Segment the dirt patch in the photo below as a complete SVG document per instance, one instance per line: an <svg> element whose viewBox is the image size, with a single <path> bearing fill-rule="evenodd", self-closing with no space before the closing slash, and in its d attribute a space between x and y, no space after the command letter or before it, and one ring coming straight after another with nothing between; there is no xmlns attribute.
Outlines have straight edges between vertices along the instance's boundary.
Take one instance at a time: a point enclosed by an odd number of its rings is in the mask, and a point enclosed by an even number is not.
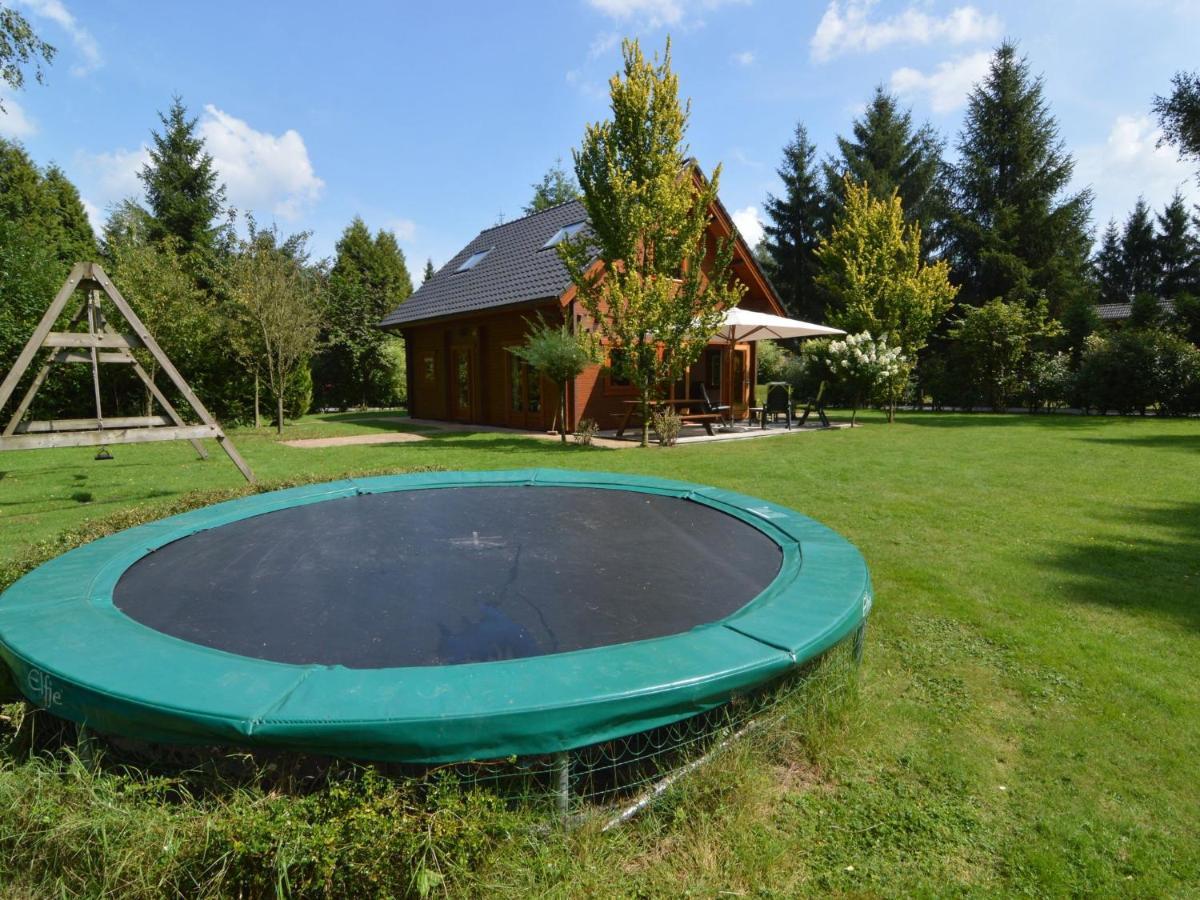
<svg viewBox="0 0 1200 900"><path fill-rule="evenodd" d="M293 440L280 442L286 446L308 449L360 445L415 442L427 440L425 436L418 434L406 432L385 432L387 433Z"/></svg>

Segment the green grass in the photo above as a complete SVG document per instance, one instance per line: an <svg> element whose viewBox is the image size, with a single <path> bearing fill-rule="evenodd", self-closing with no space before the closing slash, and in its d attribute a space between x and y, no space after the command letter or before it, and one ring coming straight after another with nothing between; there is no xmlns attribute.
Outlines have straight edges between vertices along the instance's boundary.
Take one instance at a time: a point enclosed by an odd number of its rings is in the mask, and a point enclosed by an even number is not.
<svg viewBox="0 0 1200 900"><path fill-rule="evenodd" d="M854 701L821 720L789 718L683 783L647 814L616 833L531 831L487 805L453 813L473 823L468 852L443 856L432 824L426 843L397 852L414 873L430 858L441 860L436 876L407 886L493 896L623 894L712 896L724 890L747 896L984 894L1184 896L1200 891L1200 792L1196 776L1200 715L1200 423L1174 420L902 413L892 427L868 413L867 427L785 438L643 450L592 450L498 434L441 433L422 443L302 450L280 446L268 431L232 435L261 479L290 479L429 465L478 469L543 466L623 471L711 483L790 505L838 529L861 548L872 570L878 596ZM301 816L300 800L252 791L191 803L146 796L118 782L0 755L0 879L17 895L155 891L230 890L247 882L222 869L190 890L175 878L191 857L169 835L219 835L227 816ZM0 561L25 557L33 544L120 510L166 509L188 491L237 489L240 477L220 453L198 462L186 445L115 447L116 461L95 463L86 449L0 456ZM288 438L396 427L363 415L310 418L288 429ZM283 870L304 845L253 828L265 866ZM54 817L63 812L79 840L104 832L117 850L66 854ZM112 874L120 860L150 875L123 883ZM410 814L407 823L437 822L437 814ZM291 888L320 893L315 876Z"/></svg>

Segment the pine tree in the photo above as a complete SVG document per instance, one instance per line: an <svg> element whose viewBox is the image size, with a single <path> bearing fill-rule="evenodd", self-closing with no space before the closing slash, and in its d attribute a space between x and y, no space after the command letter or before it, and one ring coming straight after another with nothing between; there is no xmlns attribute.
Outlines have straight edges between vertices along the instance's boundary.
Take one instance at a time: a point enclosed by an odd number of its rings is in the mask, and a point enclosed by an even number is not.
<svg viewBox="0 0 1200 900"><path fill-rule="evenodd" d="M425 265L422 280L422 285L435 275L435 270L431 258L427 258L427 261Z"/></svg>
<svg viewBox="0 0 1200 900"><path fill-rule="evenodd" d="M852 124L852 138L838 137L839 157L828 159L824 165L827 192L833 205L839 208L844 202L843 183L846 175L856 183L865 183L876 200L886 200L897 191L908 223L920 222L923 235L922 249L926 256L941 242L946 209L945 168L942 158L943 143L928 123L914 130L911 110L901 111L896 98L878 86L865 113Z"/></svg>
<svg viewBox="0 0 1200 900"><path fill-rule="evenodd" d="M824 313L824 301L814 282L818 269L816 254L823 232L822 196L813 164L816 150L802 124L797 124L793 140L784 147L784 160L777 173L784 185L783 197L768 195L765 205L767 220L762 248L765 252L767 271L788 312L799 319L819 321Z"/></svg>
<svg viewBox="0 0 1200 900"><path fill-rule="evenodd" d="M1159 284L1159 275L1157 251L1153 222L1149 207L1140 196L1125 224L1121 239L1122 285L1127 299L1131 300L1143 295L1157 297Z"/></svg>
<svg viewBox="0 0 1200 900"><path fill-rule="evenodd" d="M1176 191L1171 200L1157 217L1157 234L1155 240L1160 278L1159 292L1162 298L1174 301L1184 293L1200 297L1200 241L1193 229L1185 202L1180 192Z"/></svg>
<svg viewBox="0 0 1200 900"><path fill-rule="evenodd" d="M159 113L163 131L152 133L153 146L149 149L150 161L143 166L138 176L144 185L152 221L150 238L158 240L169 235L178 240L182 252L206 254L214 249L220 227L218 219L224 211L225 187L221 184L211 155L204 150L204 140L196 132L197 119L189 117L180 97L176 96L166 114Z"/></svg>
<svg viewBox="0 0 1200 900"><path fill-rule="evenodd" d="M523 208L523 212L528 215L556 205L581 198L578 184L573 176L563 168L562 159L558 158L539 183L531 185L534 191L531 201Z"/></svg>
<svg viewBox="0 0 1200 900"><path fill-rule="evenodd" d="M1093 260L1093 268L1097 285L1099 302L1109 304L1127 302L1128 297L1124 287L1120 233L1114 220L1110 220L1103 233L1099 248Z"/></svg>
<svg viewBox="0 0 1200 900"><path fill-rule="evenodd" d="M1035 304L1043 296L1057 315L1085 285L1091 241L1088 232L1091 203L1090 190L1067 194L1075 163L1061 142L1057 124L1044 99L1042 79L1031 76L1027 59L1018 57L1015 45L1006 41L995 51L987 77L972 91L959 144L960 160L952 169L954 208L951 220L951 249L957 280L963 287L961 300L976 304L999 297Z"/></svg>

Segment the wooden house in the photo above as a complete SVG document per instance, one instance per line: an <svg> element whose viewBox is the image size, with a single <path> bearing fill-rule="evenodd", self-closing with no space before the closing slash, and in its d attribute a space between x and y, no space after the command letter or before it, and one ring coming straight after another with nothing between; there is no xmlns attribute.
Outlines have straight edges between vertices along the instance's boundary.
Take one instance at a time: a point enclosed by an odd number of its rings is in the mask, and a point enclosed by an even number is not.
<svg viewBox="0 0 1200 900"><path fill-rule="evenodd" d="M575 200L484 230L383 320L381 328L402 334L406 342L409 410L412 417L540 430L552 429L557 408L555 389L507 349L523 343L529 324L540 313L549 323L567 319L587 328L587 318L554 245L588 227L584 205ZM672 394L677 397L695 397L702 382L713 400L733 405L735 417L744 418L753 390L755 344L713 341ZM573 429L581 419L589 418L611 428L636 391L618 380L607 366L590 366L569 387L566 428ZM741 307L784 316L782 305L743 238L736 236L733 273L747 288ZM732 220L718 200L710 211L709 234L716 239L737 235Z"/></svg>

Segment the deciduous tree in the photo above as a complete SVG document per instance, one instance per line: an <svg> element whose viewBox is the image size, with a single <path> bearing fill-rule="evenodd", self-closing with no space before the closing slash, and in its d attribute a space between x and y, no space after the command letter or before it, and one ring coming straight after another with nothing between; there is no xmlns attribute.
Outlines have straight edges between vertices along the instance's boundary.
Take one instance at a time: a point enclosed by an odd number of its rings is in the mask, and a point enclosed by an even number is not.
<svg viewBox="0 0 1200 900"><path fill-rule="evenodd" d="M527 215L580 198L579 186L575 179L563 166L561 157L559 158L538 183L531 185L534 193L530 202L524 206L523 212Z"/></svg>
<svg viewBox="0 0 1200 900"><path fill-rule="evenodd" d="M529 331L522 346L509 348L510 352L528 364L534 370L556 384L559 394L559 406L557 418L561 440L565 444L567 431L566 416L567 394L568 385L583 372L586 367L599 361L596 344L590 333L574 331L570 322L565 321L557 326L548 324L539 313L537 320L529 323Z"/></svg>
<svg viewBox="0 0 1200 900"><path fill-rule="evenodd" d="M844 188L845 208L837 226L817 251L821 269L818 280L829 298L828 319L848 331L884 335L909 359L913 361L952 304L958 289L948 281L949 265L941 260L928 265L922 263L920 226L916 223L905 225L901 201L895 192L886 200L875 199L866 185L846 178Z"/></svg>
<svg viewBox="0 0 1200 900"><path fill-rule="evenodd" d="M721 322L722 310L737 305L746 289L730 275L733 247L731 240L709 241L707 232L719 181L720 165L706 181L688 160L684 140L690 104L679 102L677 76L671 69L669 39L662 60L646 60L636 40L623 42L624 70L610 80L612 118L588 126L581 148L574 153L575 169L592 228L557 245L581 301L610 350L619 355L621 372L638 391L643 421L642 444L647 446L651 405L697 359Z"/></svg>
<svg viewBox="0 0 1200 900"><path fill-rule="evenodd" d="M42 84L44 77L43 64L51 63L56 52L54 47L38 37L26 18L17 10L6 4L0 7L0 80L14 90L20 90L25 84L25 69L32 64L35 80ZM0 115L6 111L1 97L0 98Z"/></svg>

